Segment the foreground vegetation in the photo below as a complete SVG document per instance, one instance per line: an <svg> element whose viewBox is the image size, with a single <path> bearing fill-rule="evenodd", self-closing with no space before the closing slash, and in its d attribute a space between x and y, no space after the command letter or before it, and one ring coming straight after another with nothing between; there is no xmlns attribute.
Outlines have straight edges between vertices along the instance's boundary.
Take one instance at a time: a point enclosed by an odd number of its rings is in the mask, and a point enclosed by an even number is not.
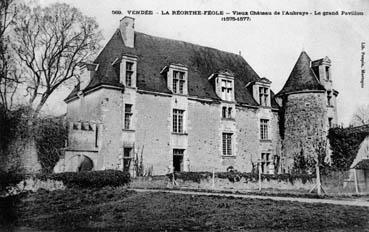
<svg viewBox="0 0 369 232"><path fill-rule="evenodd" d="M337 231L358 231L369 230L369 208L343 206L323 204L309 204L294 202L286 202L269 200L243 199L210 196L184 195L169 193L139 193L120 187L105 187L101 189L75 189L59 190L51 192L41 190L35 193L29 193L21 195L17 204L13 225L17 228L25 226L37 230L78 231L99 231L103 230L142 231L152 230L159 231L176 231L180 230L205 231L229 231L234 230L263 231L267 230L282 231Z"/></svg>

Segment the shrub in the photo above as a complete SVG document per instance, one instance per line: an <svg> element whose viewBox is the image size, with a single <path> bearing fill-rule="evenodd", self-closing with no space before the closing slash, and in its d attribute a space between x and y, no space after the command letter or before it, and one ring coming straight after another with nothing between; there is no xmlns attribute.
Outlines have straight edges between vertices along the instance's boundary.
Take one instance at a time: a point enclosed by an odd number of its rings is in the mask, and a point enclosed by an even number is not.
<svg viewBox="0 0 369 232"><path fill-rule="evenodd" d="M130 181L130 175L128 172L124 172L117 170L104 170L100 171L76 172L69 172L50 174L41 174L37 176L39 179L44 180L49 179L53 180L62 181L64 185L70 188L99 188L107 186L111 186L114 187L118 186L127 185Z"/></svg>
<svg viewBox="0 0 369 232"><path fill-rule="evenodd" d="M199 183L203 179L207 179L207 178L212 176L212 173L208 172L175 172L174 175L175 179L180 179L184 181L191 181ZM173 175L172 173L166 175L172 182Z"/></svg>
<svg viewBox="0 0 369 232"><path fill-rule="evenodd" d="M25 177L24 175L14 171L4 172L5 171L0 171L0 193L2 193L9 187L15 186L16 185L24 179Z"/></svg>

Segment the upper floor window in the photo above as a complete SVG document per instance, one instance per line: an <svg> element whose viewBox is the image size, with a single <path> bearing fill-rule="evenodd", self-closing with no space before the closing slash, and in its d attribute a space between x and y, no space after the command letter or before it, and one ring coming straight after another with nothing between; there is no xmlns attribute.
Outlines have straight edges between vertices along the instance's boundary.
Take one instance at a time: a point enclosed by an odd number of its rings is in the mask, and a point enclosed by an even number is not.
<svg viewBox="0 0 369 232"><path fill-rule="evenodd" d="M261 119L260 122L260 135L261 135L260 139L263 140L268 140L269 138L268 132L268 128L269 120L265 119Z"/></svg>
<svg viewBox="0 0 369 232"><path fill-rule="evenodd" d="M231 156L232 154L232 133L222 133L222 143L223 147L222 145L223 155L226 156Z"/></svg>
<svg viewBox="0 0 369 232"><path fill-rule="evenodd" d="M173 93L184 94L185 78L185 72L179 71L173 71Z"/></svg>
<svg viewBox="0 0 369 232"><path fill-rule="evenodd" d="M133 114L132 111L132 105L130 104L125 104L125 112L124 125L124 129L131 129L131 119Z"/></svg>
<svg viewBox="0 0 369 232"><path fill-rule="evenodd" d="M222 99L228 101L232 101L233 99L233 92L232 81L228 80L221 79L221 95Z"/></svg>
<svg viewBox="0 0 369 232"><path fill-rule="evenodd" d="M331 91L327 91L327 102L328 106L332 106L332 100L331 102L332 98Z"/></svg>
<svg viewBox="0 0 369 232"><path fill-rule="evenodd" d="M232 118L232 107L223 106L222 109L222 118L228 118L228 119Z"/></svg>
<svg viewBox="0 0 369 232"><path fill-rule="evenodd" d="M176 133L184 133L183 127L184 110L174 109L173 110L173 132Z"/></svg>
<svg viewBox="0 0 369 232"><path fill-rule="evenodd" d="M333 118L329 117L328 120L328 124L329 128L332 128L333 126Z"/></svg>
<svg viewBox="0 0 369 232"><path fill-rule="evenodd" d="M259 101L260 105L264 106L268 106L269 98L269 92L267 87L259 87Z"/></svg>

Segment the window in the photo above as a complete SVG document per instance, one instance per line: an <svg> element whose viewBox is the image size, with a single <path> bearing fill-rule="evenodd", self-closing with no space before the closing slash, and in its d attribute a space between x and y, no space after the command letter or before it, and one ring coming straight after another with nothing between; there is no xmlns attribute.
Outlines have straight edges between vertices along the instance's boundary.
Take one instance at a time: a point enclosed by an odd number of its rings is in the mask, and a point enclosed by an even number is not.
<svg viewBox="0 0 369 232"><path fill-rule="evenodd" d="M272 162L270 153L262 153L261 156L261 164L260 162L261 168L261 172L266 174L267 172L268 174L269 166Z"/></svg>
<svg viewBox="0 0 369 232"><path fill-rule="evenodd" d="M131 87L132 85L132 81L133 69L133 65L135 65L131 62L126 62L126 86L127 86Z"/></svg>
<svg viewBox="0 0 369 232"><path fill-rule="evenodd" d="M329 67L325 67L326 77L327 80L330 80L329 71Z"/></svg>
<svg viewBox="0 0 369 232"><path fill-rule="evenodd" d="M331 91L328 91L327 94L327 102L328 106L332 106L331 102L332 96L331 95Z"/></svg>
<svg viewBox="0 0 369 232"><path fill-rule="evenodd" d="M228 118L232 118L232 107L228 107Z"/></svg>
<svg viewBox="0 0 369 232"><path fill-rule="evenodd" d="M227 107L223 106L225 107L222 107L222 118L227 118Z"/></svg>
<svg viewBox="0 0 369 232"><path fill-rule="evenodd" d="M124 148L123 165L123 171L129 171L130 169L130 165L132 157L132 148L128 148L126 147Z"/></svg>
<svg viewBox="0 0 369 232"><path fill-rule="evenodd" d="M183 163L184 149L173 149L173 170L174 172L178 172L183 171Z"/></svg>
<svg viewBox="0 0 369 232"><path fill-rule="evenodd" d="M95 147L98 147L99 143L98 145L99 137L99 133L98 135L99 132L98 127L99 129L98 125L96 125L95 136Z"/></svg>
<svg viewBox="0 0 369 232"><path fill-rule="evenodd" d="M183 72L177 71L173 71L173 93L185 94L184 93L184 89L185 81L184 77L185 73Z"/></svg>
<svg viewBox="0 0 369 232"><path fill-rule="evenodd" d="M225 156L231 156L232 154L232 133L224 133L222 134L223 154Z"/></svg>
<svg viewBox="0 0 369 232"><path fill-rule="evenodd" d="M224 106L222 108L222 117L223 119L228 118L228 119L232 118L232 107L228 107Z"/></svg>
<svg viewBox="0 0 369 232"><path fill-rule="evenodd" d="M333 118L328 118L328 122L329 128L332 128L333 124Z"/></svg>
<svg viewBox="0 0 369 232"><path fill-rule="evenodd" d="M221 80L221 96L223 100L232 101L233 99L232 95L233 97L232 81L226 80Z"/></svg>
<svg viewBox="0 0 369 232"><path fill-rule="evenodd" d="M264 87L259 87L259 101L260 105L264 106L268 106L268 99L269 95L268 92L268 88Z"/></svg>
<svg viewBox="0 0 369 232"><path fill-rule="evenodd" d="M132 105L130 104L125 104L125 114L124 125L124 129L131 129L131 123L132 113L133 115L132 110Z"/></svg>
<svg viewBox="0 0 369 232"><path fill-rule="evenodd" d="M183 133L183 122L184 110L174 109L173 110L173 132L176 133Z"/></svg>
<svg viewBox="0 0 369 232"><path fill-rule="evenodd" d="M268 124L269 120L265 119L261 119L260 122L260 128L261 140L268 140Z"/></svg>

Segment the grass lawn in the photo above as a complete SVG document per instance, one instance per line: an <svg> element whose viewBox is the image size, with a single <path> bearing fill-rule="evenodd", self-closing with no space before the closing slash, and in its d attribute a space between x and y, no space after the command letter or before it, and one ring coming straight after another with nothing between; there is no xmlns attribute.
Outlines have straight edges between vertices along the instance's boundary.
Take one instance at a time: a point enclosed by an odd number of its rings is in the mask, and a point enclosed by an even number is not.
<svg viewBox="0 0 369 232"><path fill-rule="evenodd" d="M342 206L326 204L311 204L292 202L252 199L244 199L209 196L185 195L170 193L138 193L120 188L104 188L99 190L79 190L75 189L51 192L41 191L24 195L17 205L17 219L14 226L21 227L29 227L35 230L85 231L145 231L149 230L162 231L243 231L369 231L369 208Z"/></svg>

